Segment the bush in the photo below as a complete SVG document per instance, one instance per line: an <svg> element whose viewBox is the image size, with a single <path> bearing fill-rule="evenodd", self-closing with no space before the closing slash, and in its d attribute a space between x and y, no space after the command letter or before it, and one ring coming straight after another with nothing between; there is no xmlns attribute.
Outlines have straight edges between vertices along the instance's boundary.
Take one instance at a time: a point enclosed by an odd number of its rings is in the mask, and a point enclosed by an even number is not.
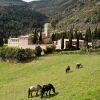
<svg viewBox="0 0 100 100"><path fill-rule="evenodd" d="M45 51L44 49L45 54L50 54L54 52L55 50L55 45L49 45L51 46L47 46L46 49Z"/></svg>
<svg viewBox="0 0 100 100"><path fill-rule="evenodd" d="M5 60L11 61L15 61L20 62L31 59L34 57L34 51L30 49L26 49L14 48L7 47L5 48L0 48L0 57L1 59L7 61Z"/></svg>
<svg viewBox="0 0 100 100"><path fill-rule="evenodd" d="M37 57L41 56L42 48L39 46L38 45L35 49L35 54Z"/></svg>

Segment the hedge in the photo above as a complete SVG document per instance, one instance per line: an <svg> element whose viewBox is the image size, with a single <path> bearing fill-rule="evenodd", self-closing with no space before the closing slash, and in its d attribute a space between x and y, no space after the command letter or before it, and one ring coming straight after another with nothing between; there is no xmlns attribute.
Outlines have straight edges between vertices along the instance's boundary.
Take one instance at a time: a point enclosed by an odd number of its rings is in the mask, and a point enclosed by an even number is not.
<svg viewBox="0 0 100 100"><path fill-rule="evenodd" d="M0 48L0 59L3 60L7 61L5 60L10 61L15 61L20 62L34 58L34 50L28 49L12 48L13 47L2 47L4 48Z"/></svg>

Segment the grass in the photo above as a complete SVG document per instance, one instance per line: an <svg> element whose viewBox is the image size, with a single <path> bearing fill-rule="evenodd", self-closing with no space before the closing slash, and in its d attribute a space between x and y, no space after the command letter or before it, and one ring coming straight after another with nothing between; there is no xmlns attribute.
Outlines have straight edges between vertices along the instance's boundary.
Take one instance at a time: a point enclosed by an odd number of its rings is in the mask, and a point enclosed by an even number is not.
<svg viewBox="0 0 100 100"><path fill-rule="evenodd" d="M27 96L27 91L29 86L34 85L41 84L41 85L49 83L51 83L55 86L56 90L57 93L58 91L58 95L55 96L50 98L46 98L43 100L48 100L46 99L53 100L100 100L100 55L95 55L97 54L92 55L88 55L70 54L68 55L65 54L61 55L51 55L39 58L39 60L28 63L20 63L16 64L10 63L0 62L0 100L40 100L40 97L35 97L28 99ZM84 65L84 68L77 70L75 67L75 66L78 61ZM65 69L67 65L69 65L71 66L71 70L72 72L66 74L65 71Z"/></svg>

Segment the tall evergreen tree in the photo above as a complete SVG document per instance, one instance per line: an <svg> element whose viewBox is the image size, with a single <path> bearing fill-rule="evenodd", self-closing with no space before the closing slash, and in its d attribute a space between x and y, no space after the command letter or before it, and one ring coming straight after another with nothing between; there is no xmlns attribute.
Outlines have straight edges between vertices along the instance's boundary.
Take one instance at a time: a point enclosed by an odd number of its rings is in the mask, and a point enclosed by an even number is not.
<svg viewBox="0 0 100 100"><path fill-rule="evenodd" d="M51 37L52 41L55 41L55 34L53 33Z"/></svg>
<svg viewBox="0 0 100 100"><path fill-rule="evenodd" d="M85 45L88 49L88 42L91 42L92 40L92 36L90 26L86 31L85 37L84 41L85 39Z"/></svg>
<svg viewBox="0 0 100 100"><path fill-rule="evenodd" d="M98 31L97 27L96 27L92 35L92 39L97 39L97 35Z"/></svg>
<svg viewBox="0 0 100 100"><path fill-rule="evenodd" d="M4 43L3 38L3 36L0 32L0 47L2 47Z"/></svg>
<svg viewBox="0 0 100 100"><path fill-rule="evenodd" d="M78 50L79 48L79 32L78 34L77 30L75 30L75 37L77 40L76 46Z"/></svg>
<svg viewBox="0 0 100 100"><path fill-rule="evenodd" d="M69 34L69 47L68 45L69 49L72 49L72 45L73 33L73 28L71 28Z"/></svg>
<svg viewBox="0 0 100 100"><path fill-rule="evenodd" d="M37 43L38 37L37 29L34 30L33 42L35 45Z"/></svg>
<svg viewBox="0 0 100 100"><path fill-rule="evenodd" d="M88 31L88 41L91 42L92 40L92 35L90 27L89 28L87 31Z"/></svg>
<svg viewBox="0 0 100 100"><path fill-rule="evenodd" d="M61 45L61 48L63 51L64 47L64 33L62 33Z"/></svg>

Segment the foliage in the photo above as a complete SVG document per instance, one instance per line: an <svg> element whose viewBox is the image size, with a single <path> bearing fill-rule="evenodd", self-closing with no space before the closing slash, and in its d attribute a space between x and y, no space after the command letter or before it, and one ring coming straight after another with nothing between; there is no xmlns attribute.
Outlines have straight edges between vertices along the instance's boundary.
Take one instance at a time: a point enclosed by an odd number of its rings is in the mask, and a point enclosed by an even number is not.
<svg viewBox="0 0 100 100"><path fill-rule="evenodd" d="M61 44L61 48L63 51L64 47L64 33L62 35Z"/></svg>
<svg viewBox="0 0 100 100"><path fill-rule="evenodd" d="M85 39L85 44L88 49L88 42L91 42L92 40L92 36L90 26L86 31L85 37L84 41Z"/></svg>
<svg viewBox="0 0 100 100"><path fill-rule="evenodd" d="M54 46L56 45L50 45L45 48L47 49L44 49L44 53L46 54L50 54L54 52L56 47Z"/></svg>
<svg viewBox="0 0 100 100"><path fill-rule="evenodd" d="M30 49L22 49L7 47L3 47L5 48L0 48L0 57L1 59L6 61L6 60L14 62L12 61L15 61L21 62L34 58L34 51Z"/></svg>
<svg viewBox="0 0 100 100"><path fill-rule="evenodd" d="M4 36L4 38L8 38L9 36L16 37L22 34L24 34L28 33L34 28L38 28L42 27L44 23L47 18L46 16L42 14L31 9L30 8L28 5L15 5L13 6L4 6L0 7L0 34L1 32Z"/></svg>
<svg viewBox="0 0 100 100"><path fill-rule="evenodd" d="M4 44L3 36L4 35L0 34L0 46L1 48Z"/></svg>
<svg viewBox="0 0 100 100"><path fill-rule="evenodd" d="M72 49L72 45L73 33L73 28L71 26L71 30L70 28L68 39L69 37L69 43L68 48L71 49Z"/></svg>
<svg viewBox="0 0 100 100"><path fill-rule="evenodd" d="M41 56L42 48L40 46L36 46L35 51L34 51L36 56L38 57Z"/></svg>

